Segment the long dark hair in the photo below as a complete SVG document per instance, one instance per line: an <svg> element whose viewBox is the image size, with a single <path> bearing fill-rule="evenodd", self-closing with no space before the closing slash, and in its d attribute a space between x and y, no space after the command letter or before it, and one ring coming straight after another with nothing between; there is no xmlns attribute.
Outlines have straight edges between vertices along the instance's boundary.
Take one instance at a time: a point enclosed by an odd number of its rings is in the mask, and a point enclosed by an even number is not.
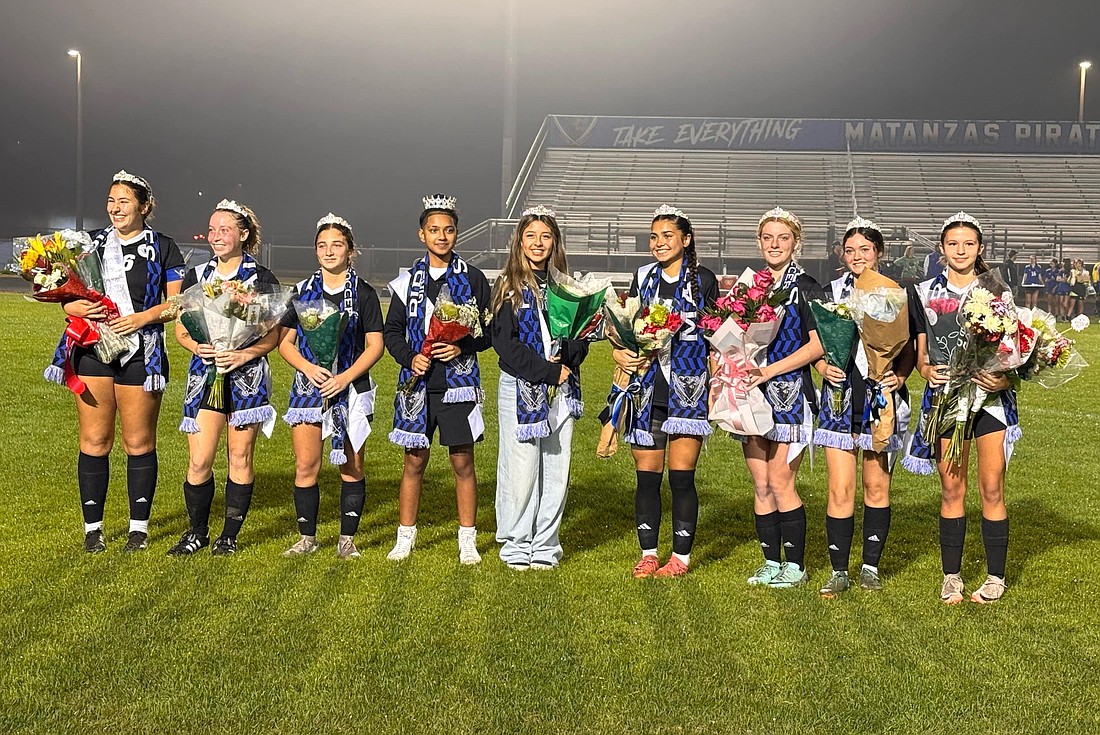
<svg viewBox="0 0 1100 735"><path fill-rule="evenodd" d="M964 221L950 222L941 232L940 243L941 254L946 255L944 249L947 231L957 228L962 227L968 228L974 232L979 246L983 246L982 233L978 228L972 224ZM976 257L974 269L976 275L988 272L991 269L982 256L980 251Z"/></svg>
<svg viewBox="0 0 1100 735"><path fill-rule="evenodd" d="M885 244L883 236L881 232L875 228L863 227L856 227L846 231L842 239L842 246L852 237L857 234L861 235L873 244L879 257L885 253Z"/></svg>
<svg viewBox="0 0 1100 735"><path fill-rule="evenodd" d="M684 250L683 257L685 261L685 280L691 289L692 301L698 301L701 297L701 279L698 273L698 262L695 233L691 222L684 216L679 216L671 214L663 214L654 217L651 224L661 221L667 221L672 222L683 237L688 240Z"/></svg>

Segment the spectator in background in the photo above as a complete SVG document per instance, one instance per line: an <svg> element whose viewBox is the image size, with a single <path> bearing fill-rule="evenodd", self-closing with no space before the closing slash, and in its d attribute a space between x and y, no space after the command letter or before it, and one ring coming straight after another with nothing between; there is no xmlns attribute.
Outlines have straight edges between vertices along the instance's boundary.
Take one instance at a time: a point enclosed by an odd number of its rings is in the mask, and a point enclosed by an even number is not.
<svg viewBox="0 0 1100 735"><path fill-rule="evenodd" d="M1097 261L1094 265L1091 272L1092 292L1094 300L1094 315L1100 317L1100 261Z"/></svg>
<svg viewBox="0 0 1100 735"><path fill-rule="evenodd" d="M1023 273L1022 285L1026 298L1026 307L1033 309L1038 307L1038 296L1044 287L1043 278L1043 271L1042 267L1038 265L1037 256L1031 254L1028 266L1024 266Z"/></svg>
<svg viewBox="0 0 1100 735"><path fill-rule="evenodd" d="M945 262L942 254L938 249L930 252L924 259L924 275L925 279L935 278L943 272L945 267Z"/></svg>
<svg viewBox="0 0 1100 735"><path fill-rule="evenodd" d="M1015 261L1017 254L1017 250L1010 250L1005 261L999 267L1002 277L1006 285L1010 288L1014 295L1019 288L1020 282L1018 266Z"/></svg>
<svg viewBox="0 0 1100 735"><path fill-rule="evenodd" d="M1075 259L1071 265L1068 281L1070 289L1069 304L1066 315L1068 320L1076 315L1081 315L1085 313L1085 308L1088 292L1092 287L1090 274L1081 259Z"/></svg>
<svg viewBox="0 0 1100 735"><path fill-rule="evenodd" d="M905 249L903 256L894 262L895 269L897 270L902 284L915 283L920 281L924 272L923 262L914 255L914 245L908 244Z"/></svg>

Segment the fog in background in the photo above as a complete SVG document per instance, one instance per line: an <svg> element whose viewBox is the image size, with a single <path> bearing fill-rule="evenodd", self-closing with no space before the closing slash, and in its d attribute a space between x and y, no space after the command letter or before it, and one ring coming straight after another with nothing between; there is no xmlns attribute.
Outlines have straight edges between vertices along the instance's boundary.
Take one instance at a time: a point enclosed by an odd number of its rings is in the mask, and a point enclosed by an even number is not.
<svg viewBox="0 0 1100 735"><path fill-rule="evenodd" d="M222 196L237 199L256 209L270 241L310 244L315 220L332 209L351 221L361 244L413 246L421 195L438 190L457 195L464 227L500 214L507 0L384 2L283 1L3 0L0 30L0 238L72 223L75 198L75 65L65 52L76 47L84 54L85 226L101 222L110 176L121 167L150 179L160 205L154 226L182 241L204 232L210 211ZM1100 3L843 0L689 2L551 0L519 3L517 170L546 114L1029 119L1075 120L1081 58L1100 62ZM1100 76L1091 76L1085 118L1100 116Z"/></svg>

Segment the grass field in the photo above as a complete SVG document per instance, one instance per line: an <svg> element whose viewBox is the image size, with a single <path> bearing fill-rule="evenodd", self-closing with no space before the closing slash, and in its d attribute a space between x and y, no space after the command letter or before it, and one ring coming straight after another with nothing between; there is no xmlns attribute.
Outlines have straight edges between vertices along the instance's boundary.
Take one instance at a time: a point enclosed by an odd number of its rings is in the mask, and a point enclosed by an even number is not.
<svg viewBox="0 0 1100 735"><path fill-rule="evenodd" d="M611 374L607 346L596 346L583 374L590 415L577 426L570 503L562 529L566 559L555 573L510 573L495 555L493 506L496 453L495 359L485 359L487 440L477 448L481 566L466 569L457 563L453 486L444 455L436 452L426 481L417 550L407 562L393 565L384 558L393 541L401 451L386 440L396 370L387 356L376 372L383 398L368 445L368 500L358 541L364 557L351 563L336 560L338 478L331 467L322 474L322 552L301 560L279 556L297 538L292 501L293 462L286 425L257 447L257 493L235 558L166 559L164 552L187 525L181 490L187 441L177 432L185 358L173 342L173 375L160 421L161 480L146 554L122 555L127 513L121 447L116 447L106 521L108 552L85 556L75 480L76 436L71 396L40 378L60 328L56 308L0 294L5 500L0 518L0 631L0 732L237 733L515 732L520 733L808 733L893 732L1090 733L1100 731L1100 598L1100 505L1097 500L1100 367L1055 392L1027 386L1021 398L1024 432L1008 473L1007 496L1012 526L1007 595L997 606L939 604L938 481L898 472L894 485L894 521L882 566L888 587L876 595L854 590L836 601L821 601L814 591L828 576L824 533L825 473L822 453L798 475L810 520L808 551L811 587L785 591L751 589L744 582L760 560L752 523L751 489L738 444L723 436L710 440L699 467L701 514L692 573L676 581L630 580L637 549L633 528L633 470L628 453L597 462L595 414ZM973 488L963 574L969 589L985 575L976 492ZM1100 366L1100 327L1092 326L1080 339L1087 360ZM284 408L290 372L275 358L278 406ZM661 553L671 542L667 501ZM216 467L220 516L224 460Z"/></svg>

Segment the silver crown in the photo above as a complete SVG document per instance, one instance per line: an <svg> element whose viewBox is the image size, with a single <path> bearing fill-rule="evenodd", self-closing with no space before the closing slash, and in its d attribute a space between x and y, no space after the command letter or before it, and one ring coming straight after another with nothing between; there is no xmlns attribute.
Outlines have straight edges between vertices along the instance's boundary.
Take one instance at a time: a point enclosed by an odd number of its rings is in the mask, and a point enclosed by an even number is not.
<svg viewBox="0 0 1100 735"><path fill-rule="evenodd" d="M978 220L964 211L960 211L945 220L944 221L941 229L941 233L946 231L950 226L960 224L967 224L972 226L977 230L979 234L984 234L981 226Z"/></svg>
<svg viewBox="0 0 1100 735"><path fill-rule="evenodd" d="M121 170L112 177L112 183L124 182L127 183L134 184L146 190L151 192L151 187L146 180L138 176L129 173L124 170Z"/></svg>
<svg viewBox="0 0 1100 735"><path fill-rule="evenodd" d="M425 210L438 209L452 211L456 211L457 197L440 194L433 194L422 199Z"/></svg>
<svg viewBox="0 0 1100 735"><path fill-rule="evenodd" d="M653 214L654 219L665 216L673 216L679 218L687 219L687 218L683 211L677 208L667 204L663 204L655 210Z"/></svg>
<svg viewBox="0 0 1100 735"><path fill-rule="evenodd" d="M353 231L349 222L343 218L331 212L317 221L317 229L319 230L326 225L339 225L345 228L350 232Z"/></svg>
<svg viewBox="0 0 1100 735"><path fill-rule="evenodd" d="M542 217L556 218L556 212L552 209L544 205L540 204L528 208L522 211L521 217L531 216Z"/></svg>
<svg viewBox="0 0 1100 735"><path fill-rule="evenodd" d="M795 215L779 206L777 206L763 214L758 222L758 226L769 220L776 219L783 220L801 229L801 222Z"/></svg>
<svg viewBox="0 0 1100 735"><path fill-rule="evenodd" d="M215 211L229 211L239 215L248 219L248 216L243 207L234 200L223 199L215 206Z"/></svg>
<svg viewBox="0 0 1100 735"><path fill-rule="evenodd" d="M847 231L855 229L870 229L882 234L882 230L874 221L857 216L848 223L845 229Z"/></svg>

